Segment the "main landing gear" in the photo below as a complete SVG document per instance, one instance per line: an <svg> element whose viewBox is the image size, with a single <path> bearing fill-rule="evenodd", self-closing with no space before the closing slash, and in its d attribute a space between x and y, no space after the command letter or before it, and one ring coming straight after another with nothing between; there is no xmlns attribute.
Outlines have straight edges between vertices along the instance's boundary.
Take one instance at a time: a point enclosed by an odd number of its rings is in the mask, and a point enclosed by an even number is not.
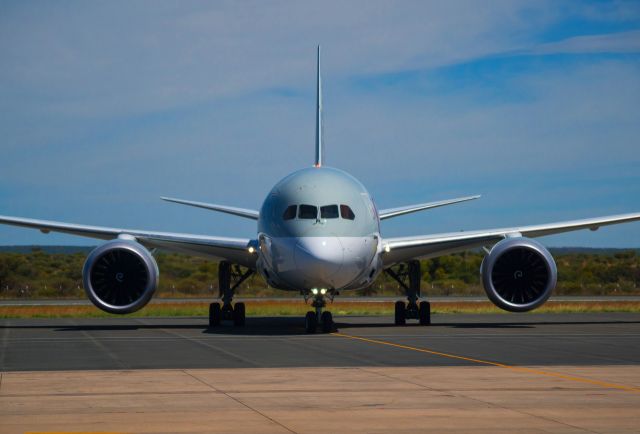
<svg viewBox="0 0 640 434"><path fill-rule="evenodd" d="M310 294L308 293L304 294L306 302L310 295L313 299L311 306L315 308L315 311L308 311L305 317L305 329L307 333L315 333L319 325L323 333L329 333L334 330L334 324L331 312L327 311L323 311L326 305L325 296L333 297L332 293L328 293L324 290L313 289Z"/></svg>
<svg viewBox="0 0 640 434"><path fill-rule="evenodd" d="M431 324L431 320L430 303L426 301L417 302L420 296L420 289L421 273L420 262L416 260L405 263L401 263L384 271L401 285L400 286L404 289L407 296L408 302L398 301L395 304L395 315L394 319L396 325L405 325L407 319L418 319L420 325L427 325Z"/></svg>
<svg viewBox="0 0 640 434"><path fill-rule="evenodd" d="M232 320L235 326L245 326L245 304L241 302L236 303L232 306L232 302L235 290L249 277L255 272L250 269L244 272L239 265L233 265L225 261L219 262L219 296L222 301L222 307L219 302L212 302L209 307L209 327L219 326L222 320Z"/></svg>

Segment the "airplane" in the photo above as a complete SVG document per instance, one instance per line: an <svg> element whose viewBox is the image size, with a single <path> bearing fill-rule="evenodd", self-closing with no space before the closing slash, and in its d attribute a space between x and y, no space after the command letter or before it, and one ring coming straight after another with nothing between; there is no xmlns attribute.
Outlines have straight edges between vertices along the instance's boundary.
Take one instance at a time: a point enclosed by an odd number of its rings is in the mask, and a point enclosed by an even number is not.
<svg viewBox="0 0 640 434"><path fill-rule="evenodd" d="M44 233L56 232L107 240L88 255L83 268L83 284L87 296L98 309L115 314L131 313L145 307L158 287L159 271L153 254L158 249L203 256L219 261L219 299L209 305L209 327L218 327L224 319L242 327L245 323L245 303L233 301L235 291L251 274L259 273L271 287L300 293L313 308L305 315L305 329L307 333L330 332L336 328L331 312L325 309L327 302L343 291L367 288L383 272L389 275L404 289L407 300L395 302L394 323L403 326L408 319L417 319L420 325L431 324L430 303L421 297L421 277L420 260L481 247L486 253L480 271L482 283L488 297L499 308L512 312L526 312L541 306L550 296L557 282L556 264L548 250L533 238L583 229L595 230L603 226L640 220L640 213L633 213L529 226L387 238L381 235L380 221L416 212L478 199L477 195L379 210L364 185L345 171L323 165L322 92L320 49L318 45L317 54L315 164L291 173L278 182L267 195L259 211L216 204L162 197L166 201L228 214L257 221L256 238L236 238L92 226L36 219L0 216L0 223L38 229Z"/></svg>

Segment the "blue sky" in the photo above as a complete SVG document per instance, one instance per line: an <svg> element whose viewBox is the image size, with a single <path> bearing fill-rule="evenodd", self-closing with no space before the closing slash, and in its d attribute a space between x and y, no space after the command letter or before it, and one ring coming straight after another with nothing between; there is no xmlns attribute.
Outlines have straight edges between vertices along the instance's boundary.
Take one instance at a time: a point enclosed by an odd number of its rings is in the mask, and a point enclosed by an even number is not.
<svg viewBox="0 0 640 434"><path fill-rule="evenodd" d="M508 1L466 1L266 2L0 2L0 214L51 219L90 224L232 236L253 236L254 222L161 202L161 194L257 209L273 183L290 172L313 163L315 44L323 44L326 163L350 171L366 185L381 208L471 194L483 194L479 201L385 221L382 235L395 236L540 223L640 210L640 2ZM549 246L640 247L640 223L545 238ZM90 240L2 226L0 244L95 244Z"/></svg>

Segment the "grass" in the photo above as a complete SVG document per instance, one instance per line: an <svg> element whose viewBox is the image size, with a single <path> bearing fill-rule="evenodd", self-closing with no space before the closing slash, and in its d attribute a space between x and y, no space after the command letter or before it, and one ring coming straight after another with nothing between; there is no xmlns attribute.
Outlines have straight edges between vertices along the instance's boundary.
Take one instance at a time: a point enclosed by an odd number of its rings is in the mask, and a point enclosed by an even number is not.
<svg viewBox="0 0 640 434"><path fill-rule="evenodd" d="M0 318L90 318L123 317L120 315L114 315L103 312L92 306L2 306L0 310ZM630 301L596 301L557 302L551 301L533 312L538 313L578 313L623 312L640 313L640 302ZM181 303L151 303L140 311L124 316L135 317L191 317L195 316L206 317L208 313L208 304L200 302L183 302ZM311 307L301 302L269 300L246 303L247 316L303 316ZM337 301L327 306L334 315L393 315L394 302L363 302L351 301L345 302ZM432 302L432 312L436 314L471 314L506 313L488 302Z"/></svg>

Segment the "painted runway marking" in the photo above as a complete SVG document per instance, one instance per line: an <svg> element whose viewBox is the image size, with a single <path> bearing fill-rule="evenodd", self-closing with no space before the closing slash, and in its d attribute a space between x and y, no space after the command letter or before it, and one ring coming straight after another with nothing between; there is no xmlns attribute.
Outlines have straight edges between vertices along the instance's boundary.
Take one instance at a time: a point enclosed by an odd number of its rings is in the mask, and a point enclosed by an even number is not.
<svg viewBox="0 0 640 434"><path fill-rule="evenodd" d="M563 379L571 381L595 385L605 388L609 388L627 391L627 392L640 393L640 388L614 383L563 374L550 371L545 371L531 368L508 365L501 363L445 353L425 348L420 348L374 339L339 333L331 333L335 336L371 343L399 348L454 359L480 364L499 367L518 372L533 374Z"/></svg>

